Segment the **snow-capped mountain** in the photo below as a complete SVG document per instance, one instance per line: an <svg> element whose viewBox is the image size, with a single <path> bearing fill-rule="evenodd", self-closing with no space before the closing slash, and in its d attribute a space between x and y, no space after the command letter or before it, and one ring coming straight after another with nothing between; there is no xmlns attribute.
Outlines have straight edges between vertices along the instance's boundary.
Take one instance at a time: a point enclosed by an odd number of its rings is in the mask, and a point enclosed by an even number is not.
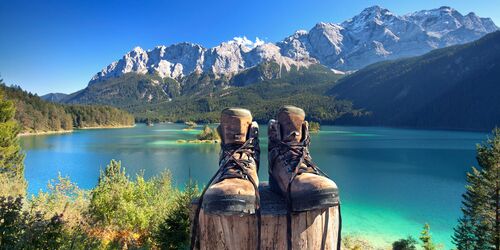
<svg viewBox="0 0 500 250"><path fill-rule="evenodd" d="M405 15L399 16L384 8L374 6L364 10L358 15L339 24L321 22L308 31L300 30L276 44L259 41L252 42L245 37L222 43L214 48L205 48L199 45L190 43L181 43L168 46L159 46L151 50L146 51L139 47L134 48L121 59L109 65L91 79L90 84L131 72L142 74L154 73L163 78L167 77L180 79L195 72L211 73L217 76L231 76L266 61L276 62L284 69L288 70L291 66L306 67L313 63L320 63L332 69L347 71L359 69L369 64L383 60L412 56L423 54L433 49L470 42L499 29L490 18L482 18L471 12L465 16L450 7L442 7L437 9L420 11Z"/></svg>
<svg viewBox="0 0 500 250"><path fill-rule="evenodd" d="M158 46L151 50L146 51L139 47L135 48L118 61L114 62L95 75L89 83L92 84L112 77L116 77L126 73L133 72L141 74L152 73L157 74L163 78L168 77L176 79L182 78L196 72L200 73L205 72L212 73L216 76L224 75L229 76L257 65L265 61L270 61L275 62L285 69L289 69L292 65L300 67L309 65L316 61L298 61L281 55L279 47L271 43L264 43L258 39L254 42L249 41L245 36L228 42L224 42L213 48L207 49L199 45L190 43L181 43L168 46Z"/></svg>
<svg viewBox="0 0 500 250"><path fill-rule="evenodd" d="M358 15L340 24L326 23L319 23L309 31L299 31L276 44L281 48L282 55L297 59L314 58L322 64L331 68L342 70L355 70L378 61L418 55L423 54L433 49L470 42L499 29L490 18L480 18L472 12L464 16L457 11L449 7L442 7L438 9L420 11L402 16L397 15L386 9L377 6L373 6L364 10Z"/></svg>

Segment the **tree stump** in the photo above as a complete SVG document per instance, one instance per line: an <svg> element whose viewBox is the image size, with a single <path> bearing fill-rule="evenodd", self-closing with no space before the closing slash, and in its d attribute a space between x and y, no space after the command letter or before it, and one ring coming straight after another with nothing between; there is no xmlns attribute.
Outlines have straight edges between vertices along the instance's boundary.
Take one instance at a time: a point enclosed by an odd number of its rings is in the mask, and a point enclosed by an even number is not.
<svg viewBox="0 0 500 250"><path fill-rule="evenodd" d="M256 249L257 237L257 220L256 215L247 215L243 216L235 215L229 216L204 214L202 209L199 216L198 231L199 250L225 249L229 250L240 249L247 249L252 250ZM339 221L339 205L333 207L297 213L292 213L292 249L326 249L337 250L338 234L340 224ZM287 249L287 235L286 202L283 197L271 191L267 183L263 183L259 187L261 198L261 249ZM191 210L193 215L197 207L197 200L193 201Z"/></svg>

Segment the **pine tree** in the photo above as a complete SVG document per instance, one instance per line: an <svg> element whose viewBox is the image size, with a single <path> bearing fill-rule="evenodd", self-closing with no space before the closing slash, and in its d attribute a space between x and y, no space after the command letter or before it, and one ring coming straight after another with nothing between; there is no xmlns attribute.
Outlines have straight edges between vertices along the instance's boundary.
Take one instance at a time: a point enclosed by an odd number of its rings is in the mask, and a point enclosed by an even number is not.
<svg viewBox="0 0 500 250"><path fill-rule="evenodd" d="M12 102L4 99L2 90L0 88L0 173L13 177L23 178L24 172L24 163L23 165L24 155L21 150L17 136L20 131L20 129L17 123L14 119L15 113L15 108ZM4 83L0 78L0 84Z"/></svg>
<svg viewBox="0 0 500 250"><path fill-rule="evenodd" d="M459 219L458 224L455 228L454 230L454 234L452 238L453 243L457 246L457 250L472 250L476 249L476 243L475 236L473 233L474 228L473 221L471 217L467 215L464 215L463 217Z"/></svg>
<svg viewBox="0 0 500 250"><path fill-rule="evenodd" d="M435 250L436 248L435 244L433 243L432 238L430 234L430 227L428 223L427 222L424 226L423 230L419 239L421 240L423 249L426 250Z"/></svg>
<svg viewBox="0 0 500 250"><path fill-rule="evenodd" d="M500 129L493 130L493 138L488 140L477 148L477 159L480 169L473 167L471 172L467 174L467 181L466 192L463 194L462 209L463 214L454 230L456 230L452 238L458 250L500 250L500 220L499 216L500 212Z"/></svg>

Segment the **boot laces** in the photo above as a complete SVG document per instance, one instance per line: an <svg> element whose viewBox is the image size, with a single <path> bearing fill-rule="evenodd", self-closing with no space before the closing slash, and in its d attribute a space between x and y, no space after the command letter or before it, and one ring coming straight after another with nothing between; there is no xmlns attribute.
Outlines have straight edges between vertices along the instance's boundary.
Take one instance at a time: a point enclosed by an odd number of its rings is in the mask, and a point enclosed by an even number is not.
<svg viewBox="0 0 500 250"><path fill-rule="evenodd" d="M219 179L216 181L219 182L225 179L236 178L245 179L249 180L250 175L248 172L251 163L255 162L258 169L258 160L256 160L256 156L259 152L258 145L258 141L254 138L250 138L252 139L247 140L243 145L233 144L222 145L222 151L221 156L219 161L219 165L221 169ZM241 157L234 157L238 155Z"/></svg>
<svg viewBox="0 0 500 250"><path fill-rule="evenodd" d="M258 172L259 165L258 156L260 152L258 137L252 137L246 141L243 145L233 144L222 145L221 148L222 149L219 164L219 169L210 180L203 190L198 201L198 206L196 210L191 233L191 242L190 250L195 249L197 244L199 244L198 237L198 233L199 215L200 213L204 195L211 184L219 182L225 179L236 178L246 179L246 180L250 181L254 188L256 200L255 202L257 219L257 250L260 250L261 240L261 223L260 200L260 196L257 184L251 175L250 175L247 170L254 158ZM243 159L242 155L246 155L248 159ZM240 154L240 158L235 158L234 156ZM218 176L220 177L216 180L215 180Z"/></svg>
<svg viewBox="0 0 500 250"><path fill-rule="evenodd" d="M328 178L327 174L322 171L312 160L308 148L310 144L310 138L309 134L306 134L304 139L299 142L284 142L280 140L276 139L272 139L270 144L271 150L275 150L277 153L274 154L275 159L279 155L283 155L285 166L289 169L287 170L293 174L289 182L292 182L295 177L303 173L311 173L324 176Z"/></svg>

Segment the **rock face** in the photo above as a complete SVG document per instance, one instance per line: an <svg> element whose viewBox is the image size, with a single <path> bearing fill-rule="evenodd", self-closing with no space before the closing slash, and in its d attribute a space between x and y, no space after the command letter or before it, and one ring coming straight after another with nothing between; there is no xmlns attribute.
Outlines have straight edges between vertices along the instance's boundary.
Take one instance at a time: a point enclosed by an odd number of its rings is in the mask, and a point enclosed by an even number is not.
<svg viewBox="0 0 500 250"><path fill-rule="evenodd" d="M168 46L159 46L151 50L146 51L139 47L135 48L118 61L114 62L95 75L91 80L91 84L132 72L143 74L156 74L163 78L167 77L179 80L193 73L209 73L219 77L224 75L231 77L237 73L267 61L276 62L287 71L292 65L300 67L318 62L330 68L344 71L357 70L369 64L380 61L424 54L433 49L470 42L498 29L491 19L479 17L473 13L464 15L449 7L442 7L438 9L420 11L400 16L378 6L374 6L364 10L358 15L340 24L328 23L318 23L310 31L300 30L276 44L265 43L258 39L254 43L245 37L224 42L213 48L208 49L196 44L188 43L181 43Z"/></svg>
<svg viewBox="0 0 500 250"><path fill-rule="evenodd" d="M373 6L364 10L358 15L340 24L326 23L319 23L309 31L298 31L277 44L281 49L282 54L297 60L311 57L319 61L322 65L341 70L357 70L369 64L383 60L419 55L423 54L433 49L470 42L499 29L490 18L480 18L472 12L464 16L457 11L449 7L442 7L438 9L420 11L402 16L398 16L386 9L377 6Z"/></svg>
<svg viewBox="0 0 500 250"><path fill-rule="evenodd" d="M151 50L146 51L139 47L135 48L118 61L114 62L95 75L90 81L90 85L113 77L117 77L130 72L141 74L156 74L163 78L168 77L178 80L193 73L209 73L213 74L217 77L222 75L231 76L241 71L255 66L263 62L271 61L277 63L286 69L293 65L298 67L311 65L315 60L298 61L282 56L279 47L270 43L252 42L245 38L237 38L228 42L224 42L214 48L208 49L202 47L202 46L190 43L182 43L169 46L159 46Z"/></svg>

